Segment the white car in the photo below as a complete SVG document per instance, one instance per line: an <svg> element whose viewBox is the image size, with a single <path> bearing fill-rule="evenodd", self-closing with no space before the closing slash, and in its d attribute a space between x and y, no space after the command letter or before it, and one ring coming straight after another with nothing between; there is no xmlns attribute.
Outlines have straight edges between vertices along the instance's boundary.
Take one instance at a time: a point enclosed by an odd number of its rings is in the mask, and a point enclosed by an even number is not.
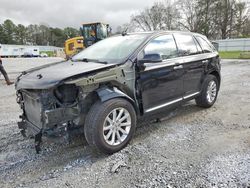
<svg viewBox="0 0 250 188"><path fill-rule="evenodd" d="M41 57L47 57L49 56L45 53L41 53L40 56Z"/></svg>

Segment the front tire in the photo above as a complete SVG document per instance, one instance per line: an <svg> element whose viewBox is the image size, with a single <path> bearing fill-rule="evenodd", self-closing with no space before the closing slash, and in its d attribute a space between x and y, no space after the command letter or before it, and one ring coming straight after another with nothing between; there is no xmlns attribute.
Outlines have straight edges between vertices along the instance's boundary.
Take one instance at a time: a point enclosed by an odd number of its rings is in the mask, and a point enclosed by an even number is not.
<svg viewBox="0 0 250 188"><path fill-rule="evenodd" d="M131 103L124 99L120 98L116 98L103 102L99 101L94 104L89 111L85 121L84 130L85 137L88 143L92 146L105 153L110 154L114 153L122 149L128 144L132 137L135 131L136 125L136 114L134 108Z"/></svg>
<svg viewBox="0 0 250 188"><path fill-rule="evenodd" d="M219 87L219 83L217 79L214 75L209 75L205 78L202 90L200 96L198 96L195 100L197 105L202 107L207 108L211 107L215 102L217 98Z"/></svg>

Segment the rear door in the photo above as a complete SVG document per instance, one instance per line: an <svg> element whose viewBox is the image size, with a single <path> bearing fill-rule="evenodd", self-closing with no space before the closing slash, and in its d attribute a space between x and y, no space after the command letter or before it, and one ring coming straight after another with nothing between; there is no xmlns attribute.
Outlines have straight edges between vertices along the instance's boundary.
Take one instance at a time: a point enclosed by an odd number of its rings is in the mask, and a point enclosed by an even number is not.
<svg viewBox="0 0 250 188"><path fill-rule="evenodd" d="M202 50L195 39L191 34L176 33L174 35L177 45L179 53L179 56L183 58L183 66L184 70L183 81L184 99L191 97L192 97L199 94L201 88L202 78L204 74L204 66L202 58Z"/></svg>
<svg viewBox="0 0 250 188"><path fill-rule="evenodd" d="M143 58L147 54L153 54L157 53L161 55L163 61L158 63L144 63L145 69L140 71L139 74L138 84L142 101L144 112L151 112L162 108L178 102L182 100L183 90L183 73L182 61L177 57L178 55L176 44L172 35L171 34L167 35L167 34L155 38L150 41L146 46L142 52L138 54L138 59Z"/></svg>

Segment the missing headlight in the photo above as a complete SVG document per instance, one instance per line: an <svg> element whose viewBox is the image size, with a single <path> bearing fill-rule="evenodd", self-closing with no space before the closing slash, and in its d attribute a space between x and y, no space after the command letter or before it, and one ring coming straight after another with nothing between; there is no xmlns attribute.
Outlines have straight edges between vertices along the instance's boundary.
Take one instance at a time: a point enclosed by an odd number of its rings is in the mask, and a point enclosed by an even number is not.
<svg viewBox="0 0 250 188"><path fill-rule="evenodd" d="M56 90L55 88L54 94L55 96L62 105L71 105L76 103L77 101L78 94L79 92L79 88L72 84L68 85L63 85L59 86Z"/></svg>

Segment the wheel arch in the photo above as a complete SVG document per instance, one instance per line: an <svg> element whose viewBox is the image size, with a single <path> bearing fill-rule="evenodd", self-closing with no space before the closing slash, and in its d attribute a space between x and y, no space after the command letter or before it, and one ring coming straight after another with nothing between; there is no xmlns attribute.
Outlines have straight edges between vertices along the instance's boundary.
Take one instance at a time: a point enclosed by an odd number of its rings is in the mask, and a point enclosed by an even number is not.
<svg viewBox="0 0 250 188"><path fill-rule="evenodd" d="M221 82L221 76L219 72L215 70L212 71L207 74L214 75L217 79L219 84L219 88L220 88Z"/></svg>
<svg viewBox="0 0 250 188"><path fill-rule="evenodd" d="M136 107L136 103L134 99L133 99L128 95L119 89L120 88L114 87L110 88L106 86L98 88L95 92L96 92L98 96L101 101L102 102L103 102L116 98L121 98L125 99L129 102L131 103L134 108L136 112L137 115L138 113L138 108Z"/></svg>

